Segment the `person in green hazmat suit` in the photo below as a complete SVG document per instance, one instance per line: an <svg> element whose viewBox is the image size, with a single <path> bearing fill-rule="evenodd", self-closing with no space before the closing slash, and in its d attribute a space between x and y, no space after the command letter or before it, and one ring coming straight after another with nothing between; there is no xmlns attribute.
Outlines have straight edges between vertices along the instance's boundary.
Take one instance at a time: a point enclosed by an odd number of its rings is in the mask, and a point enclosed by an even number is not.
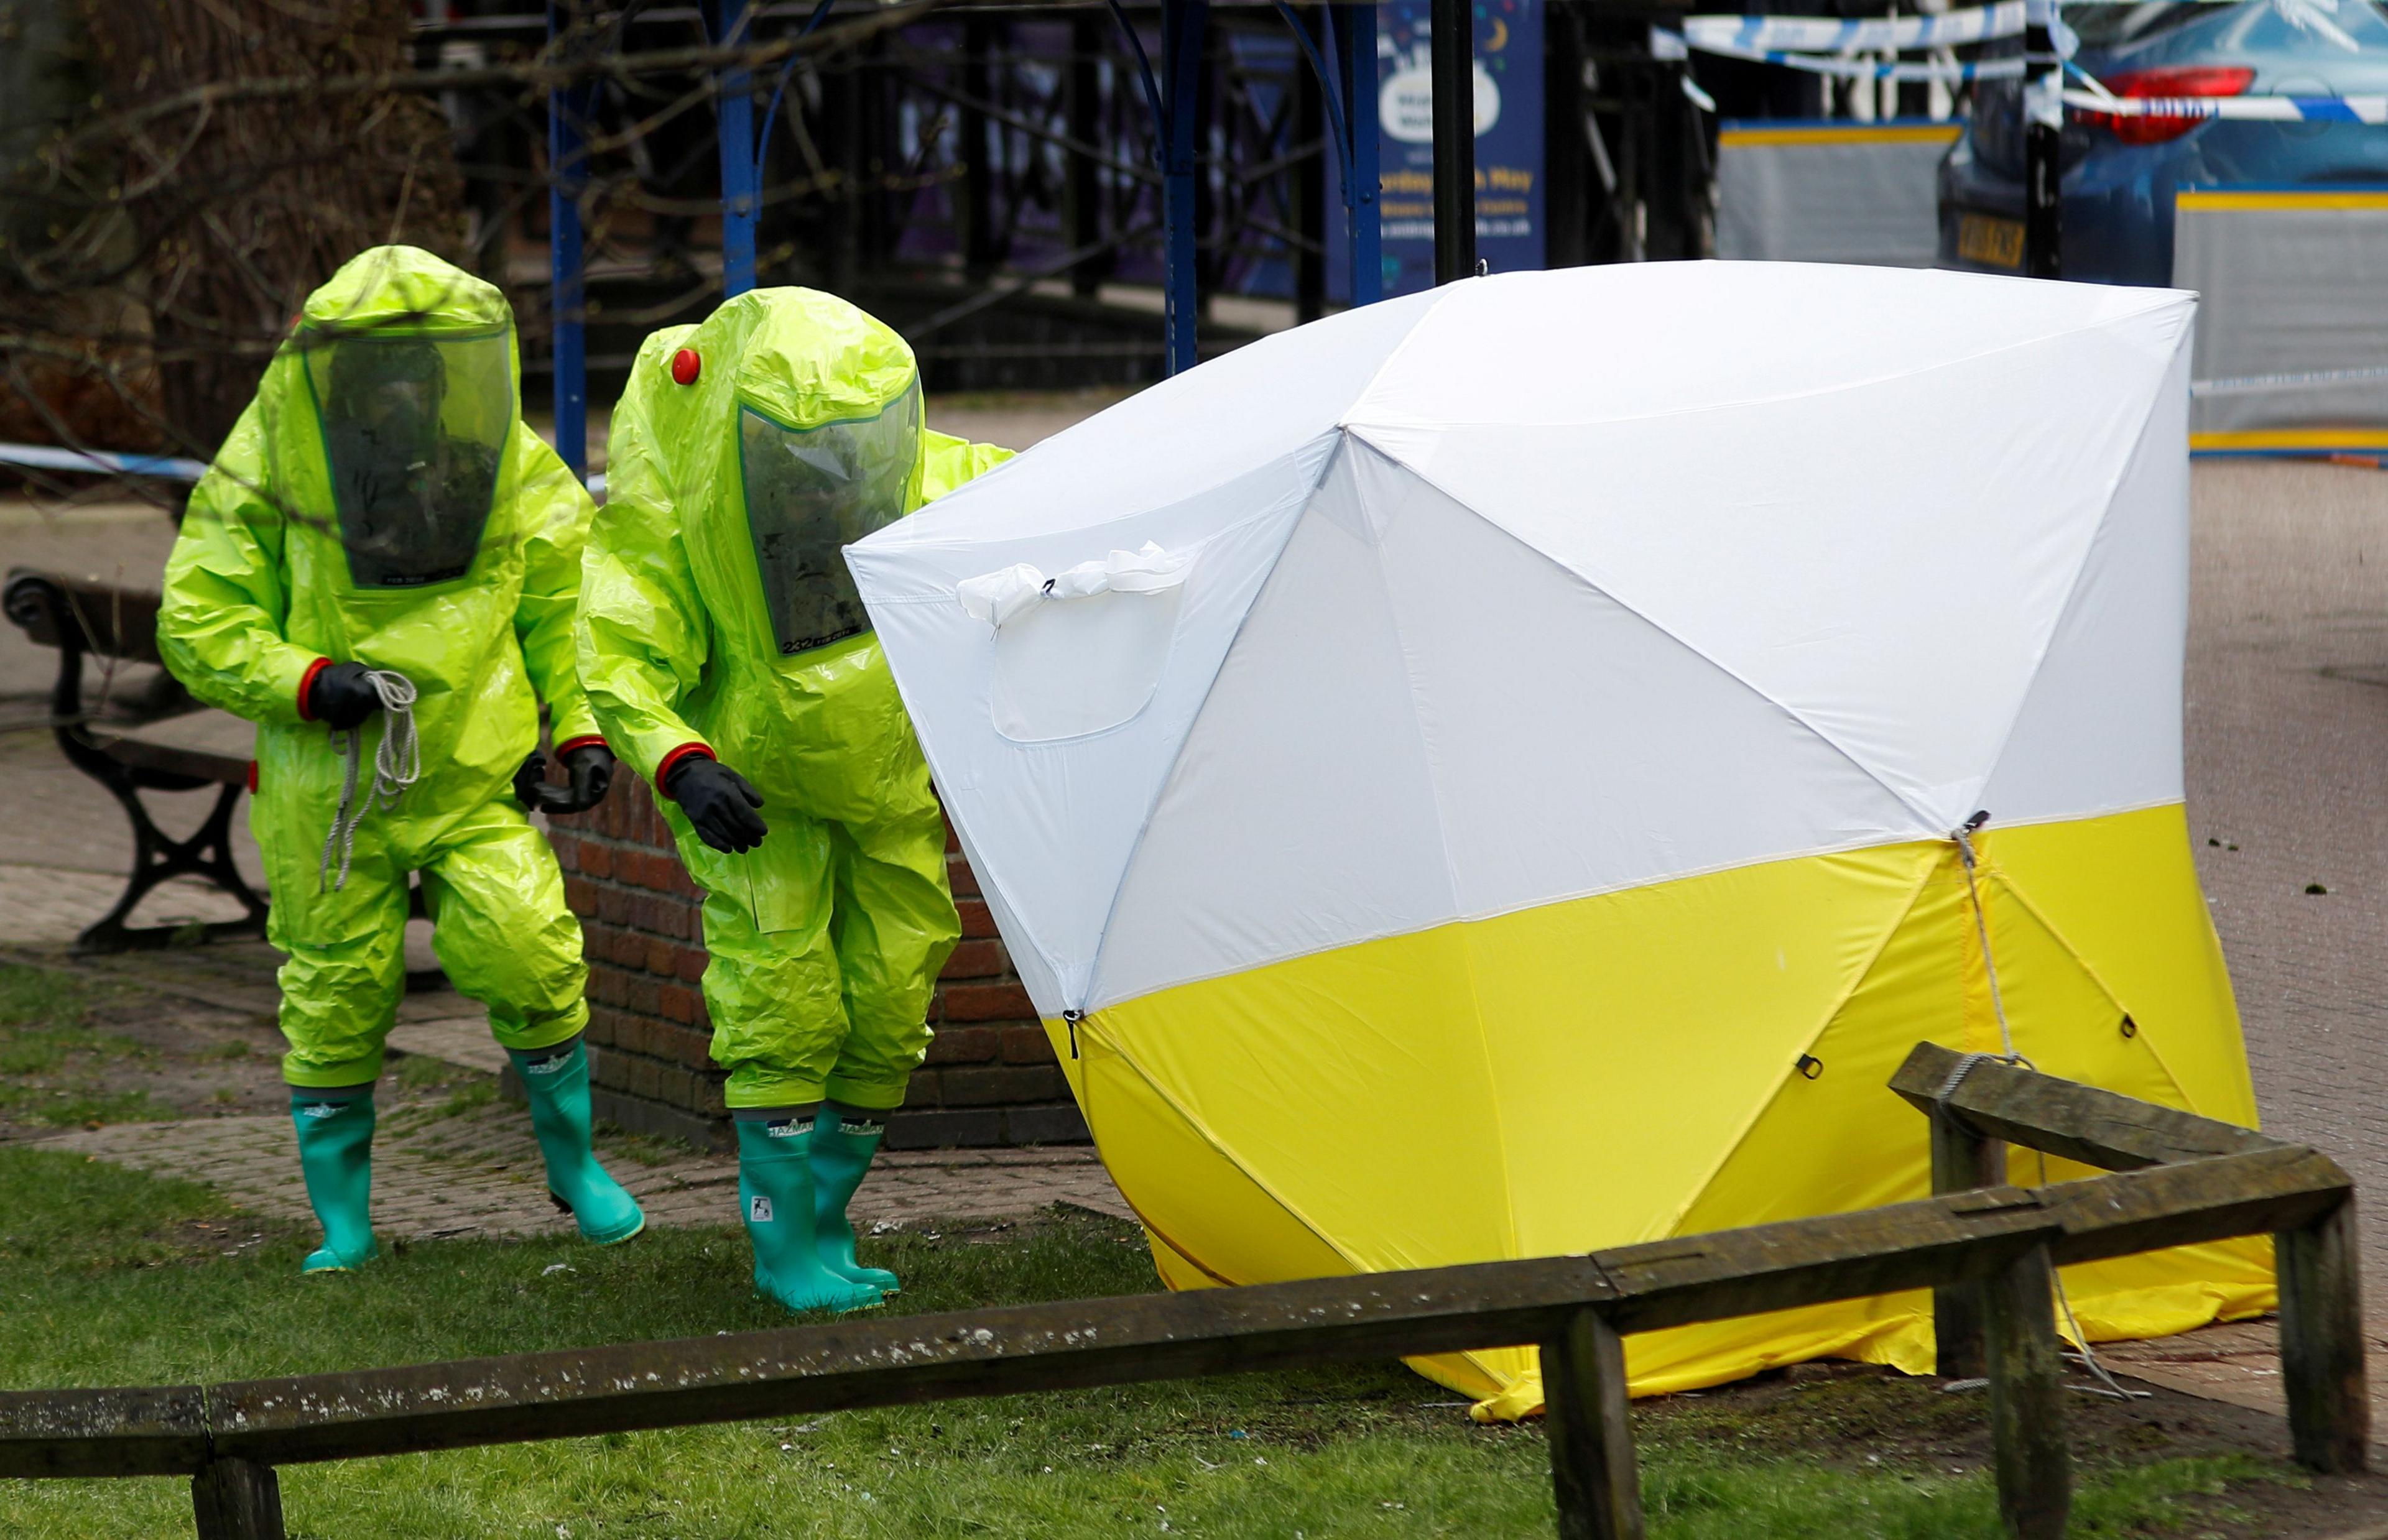
<svg viewBox="0 0 2388 1540"><path fill-rule="evenodd" d="M925 1016L934 978L960 933L946 875L944 819L921 753L841 549L1010 456L927 430L912 350L895 332L842 299L800 288L756 290L728 301L701 325L660 331L643 344L610 427L608 499L589 538L578 626L581 680L608 740L654 785L687 869L704 891L705 996L738 1135L741 1199L760 1291L791 1309L860 1308L897 1287L893 1273L858 1266L846 1208L931 1038Z"/></svg>
<svg viewBox="0 0 2388 1540"><path fill-rule="evenodd" d="M552 1193L592 1243L624 1242L644 1227L640 1206L597 1163L591 1147L582 941L553 852L525 811L583 812L604 796L614 764L577 679L571 625L591 501L561 461L519 419L514 317L500 291L425 251L397 245L364 251L313 294L192 498L167 567L158 637L165 663L197 698L258 723L251 818L272 893L268 938L283 952L280 1018L302 1171L325 1239L304 1270L349 1270L375 1254L368 1210L375 1085L404 983L410 874L419 874L440 964L461 992L480 1002L524 1082ZM543 701L570 787L546 785L539 745Z"/></svg>

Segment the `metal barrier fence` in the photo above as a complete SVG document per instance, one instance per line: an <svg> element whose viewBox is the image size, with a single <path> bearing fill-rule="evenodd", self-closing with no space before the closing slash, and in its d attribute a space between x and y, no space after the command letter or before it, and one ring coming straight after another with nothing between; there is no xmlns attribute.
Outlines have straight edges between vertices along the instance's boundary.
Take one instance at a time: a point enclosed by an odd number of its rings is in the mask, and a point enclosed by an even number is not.
<svg viewBox="0 0 2388 1540"><path fill-rule="evenodd" d="M2023 1540L2055 1540L2070 1502L2051 1273L2056 1266L2267 1231L2279 1243L2283 1368L2297 1458L2318 1471L2362 1470L2369 1431L2352 1183L2326 1156L2241 1129L1929 1044L1918 1045L1891 1084L1931 1117L1936 1197L1840 1215L1684 1237L1591 1254L1162 1295L838 1322L782 1331L216 1384L0 1393L0 1477L190 1476L201 1540L277 1540L284 1533L276 1466L549 1438L1540 1344L1559 1534L1569 1540L1634 1540L1644 1533L1620 1341L1628 1333L1933 1286L1944 1372L1987 1372L2001 1512ZM2118 1173L2034 1189L2005 1186L2005 1141Z"/></svg>

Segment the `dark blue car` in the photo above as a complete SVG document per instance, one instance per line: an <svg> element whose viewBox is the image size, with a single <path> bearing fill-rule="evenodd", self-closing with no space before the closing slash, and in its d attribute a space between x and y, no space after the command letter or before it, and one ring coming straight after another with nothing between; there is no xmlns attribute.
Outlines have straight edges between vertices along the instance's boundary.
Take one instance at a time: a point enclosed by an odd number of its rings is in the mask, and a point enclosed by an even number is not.
<svg viewBox="0 0 2388 1540"><path fill-rule="evenodd" d="M2388 125L2118 117L2068 110L2062 138L2062 265L2064 278L2160 286L2171 283L2175 190L2211 186L2388 183ZM2373 0L2250 0L2229 5L2146 0L2136 4L2067 5L2063 16L2081 39L2074 62L2119 96L2172 97L2242 95L2347 96L2388 95L2388 19ZM1941 165L1938 188L1939 253L1942 265L1992 271L2016 271L2021 259L2024 154L2018 81L1980 82L1970 123Z"/></svg>

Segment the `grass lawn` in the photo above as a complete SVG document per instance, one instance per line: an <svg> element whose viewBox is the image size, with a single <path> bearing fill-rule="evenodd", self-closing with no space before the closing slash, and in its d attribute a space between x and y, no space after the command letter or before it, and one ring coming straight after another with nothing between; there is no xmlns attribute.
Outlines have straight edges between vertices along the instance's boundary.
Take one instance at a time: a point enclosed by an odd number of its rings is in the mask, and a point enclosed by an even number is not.
<svg viewBox="0 0 2388 1540"><path fill-rule="evenodd" d="M1108 1535L1128 1532L1283 1537L1549 1534L1553 1517L1540 1427L1477 1427L1445 1391L1391 1365L925 1407L286 1469L283 1494L293 1535L581 1537ZM786 1319L751 1294L745 1242L735 1229L665 1231L604 1252L565 1239L403 1244L359 1275L302 1280L296 1269L312 1235L231 1209L204 1187L141 1175L22 1138L0 1145L0 1388L184 1382L307 1371L781 1326ZM1646 1404L1637 1417L1652 1533L1677 1540L1997 1535L1977 1397L1940 1394L1931 1382L1849 1374ZM2301 1495L2300 1478L2274 1460L2083 1412L2077 1535L2277 1534L2256 1516ZM903 1312L1150 1291L1158 1286L1138 1234L1104 1218L1059 1210L1046 1219L986 1231L894 1235L867 1243L866 1257L904 1274ZM0 1482L0 1536L150 1538L191 1533L186 1482ZM70 997L0 978L0 1085L78 1074L73 1059L119 1050L60 1034Z"/></svg>

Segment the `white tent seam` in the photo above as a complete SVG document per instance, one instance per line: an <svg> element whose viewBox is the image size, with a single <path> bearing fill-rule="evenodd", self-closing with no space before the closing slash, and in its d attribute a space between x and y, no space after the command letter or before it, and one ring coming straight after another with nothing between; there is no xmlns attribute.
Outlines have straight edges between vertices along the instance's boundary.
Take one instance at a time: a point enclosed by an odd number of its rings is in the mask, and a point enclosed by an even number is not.
<svg viewBox="0 0 2388 1540"><path fill-rule="evenodd" d="M1668 410L1531 422L1515 414L1502 418L1469 419L1438 412L1431 425L1438 430L1470 427L1545 429L1589 428L1721 412L1816 398L1916 378L2012 353L2111 330L2116 321L2140 318L2174 302L2175 290L2152 291L2168 297L2162 304L2153 303L2105 320L1899 371L1832 383L1812 388L1727 400L1714 400ZM1422 425L1412 420L1367 418L1361 410L1367 398L1365 392L1337 426L1364 433L1368 429L1395 430ZM1430 309L1410 335L1424 325Z"/></svg>
<svg viewBox="0 0 2388 1540"><path fill-rule="evenodd" d="M1350 427L1349 418L1368 398L1396 361L1402 358L1430 318L1444 305L1454 291L1449 284L1435 290L1435 299L1422 309L1416 319L1395 345L1390 348L1337 421L1336 427L1340 430Z"/></svg>
<svg viewBox="0 0 2388 1540"><path fill-rule="evenodd" d="M1105 1032L1108 1047L1153 1094L1175 1113L1233 1169L1330 1251L1358 1272L1373 1271L1336 1243L1296 1205L1240 1162L1221 1142L1213 1130L1155 1077L1148 1072L1115 1035ZM1180 1253L1208 1272L1209 1268L1180 1249Z"/></svg>
<svg viewBox="0 0 2388 1540"><path fill-rule="evenodd" d="M1779 1102L1802 1056L1809 1054L1832 1029L1870 978L1920 902L1922 892L1945 856L1937 852L1922 862L1907 894L1843 988L1836 991L1819 1021L1795 1044L1795 1051L1760 1094L1716 1159L1706 1169L1667 1219L1661 1231L1638 1238L1646 1241L1671 1237L1746 1143L1766 1114Z"/></svg>
<svg viewBox="0 0 2388 1540"><path fill-rule="evenodd" d="M2115 1009L2136 1019L2136 1015L2068 937L1995 860L1995 845L1985 875L1990 885L2006 892L2045 932ZM2202 1111L2200 1100L2191 1094L2151 1034L2143 1029L2138 1037L2179 1097L2182 1105L2191 1111Z"/></svg>
<svg viewBox="0 0 2388 1540"><path fill-rule="evenodd" d="M1397 588L1385 563L1383 540L1378 537L1370 542L1412 709L1411 715L1436 816L1437 845L1442 854L1448 893L1454 907L1459 903L1462 889L1451 839L1445 783L1427 727L1422 683L1402 620ZM1485 1013L1471 938L1459 939L1492 1125L1492 1141L1502 1189L1499 1210L1506 1229L1512 1255L1518 1247L1517 1207L1492 1051L1485 1023ZM1370 516L1365 500L1359 502L1364 522ZM1355 501L1360 488L1354 476ZM1379 452L1368 444L1367 452ZM1388 463L1400 464L1387 456Z"/></svg>
<svg viewBox="0 0 2388 1540"><path fill-rule="evenodd" d="M2056 607L2055 613L2015 701L2014 710L2000 738L1975 793L1977 801L1991 785L2028 707L2056 638L2079 600L2090 560L2114 513L2115 497L2124 476L2138 459L2157 419L2153 401L2128 452L2116 461L2115 472L2105 486L2100 516L2081 551L2062 603Z"/></svg>
<svg viewBox="0 0 2388 1540"><path fill-rule="evenodd" d="M969 868L984 892L990 888L1001 903L1004 910L1013 915L1023 930L1028 929L1028 922L1018 917L1023 913L1000 878L972 862ZM1056 989L1066 998L1065 970L1059 966L1032 930L1028 939L1048 975L1052 977Z"/></svg>
<svg viewBox="0 0 2388 1540"><path fill-rule="evenodd" d="M1253 612L1258 609L1276 578L1287 543L1309 514L1319 491L1340 454L1346 452L1345 435L1331 429L1335 442L1320 459L1319 467L1290 517L1286 518L1284 536L1268 564L1267 575L1248 602L1176 743L1168 765L1157 781L1123 860L1096 935L1095 948L1087 962L1084 990L1077 1009L1090 1013L1122 892L1140 853L1160 802L1167 794L1188 743L1191 741L1229 658L1233 656ZM1264 513L1231 527L1238 530L1262 523L1272 514Z"/></svg>
<svg viewBox="0 0 2388 1540"><path fill-rule="evenodd" d="M2169 796L2150 801L2126 802L2060 814L2049 814L2019 818L1995 818L1992 826L2000 829L2049 827L2054 825L2077 823L2168 807L2184 805L2185 797Z"/></svg>
<svg viewBox="0 0 2388 1540"><path fill-rule="evenodd" d="M1370 439L1365 427L1353 427L1349 432L1390 461L1423 481L1478 519L1620 608L1732 680L1814 736L1908 810L1924 827L1933 827L1938 821L1833 737L1789 704L1780 701L1734 669L1572 565L1518 536L1478 510L1428 473Z"/></svg>
<svg viewBox="0 0 2388 1540"><path fill-rule="evenodd" d="M908 594L891 594L882 591L877 585L884 581L883 572L870 586L873 591L864 596L868 605L928 605L958 602L952 586L941 587L934 591ZM1275 515L1275 504L1261 511L1220 527L1199 542L1203 546L1215 544L1264 523ZM923 542L916 545L896 545L885 548L911 552L955 552L984 549L984 540ZM1207 495L1214 486L1173 502L1156 505L1122 518L1134 518L1172 511L1183 503ZM1313 447L1332 437L1340 443L1341 430L1330 428L1294 450L1288 458L1296 458ZM1077 534L1080 530L1056 532L1033 537L1040 540L1060 535ZM845 552L862 549L859 543L841 549ZM1250 475L1266 467L1258 465L1241 474ZM1315 494L1317 483L1315 479L1303 500ZM866 566L883 566L865 556ZM1328 450L1327 462L1331 463L1333 449ZM857 587L865 586L857 574ZM948 584L948 580L939 578L939 584ZM1095 737L1100 734L1087 734L1081 737ZM1073 738L1055 741L1077 741ZM1241 479L1230 476L1227 481ZM1089 529L1102 526L1087 525Z"/></svg>
<svg viewBox="0 0 2388 1540"><path fill-rule="evenodd" d="M1129 511L1108 508L1085 524L1038 531L1014 539L1047 540L1105 528L1117 524L1165 512L1207 497L1237 481L1269 469L1274 464L1296 459L1312 447L1331 436L1340 439L1343 429L1340 423L1328 423L1317 434L1276 455L1255 460L1231 473ZM922 552L975 550L984 549L984 539L974 535L902 539L871 537L874 549ZM933 508L946 510L965 499L987 483L983 476L924 506L919 512ZM899 520L880 534L901 530L904 521Z"/></svg>

